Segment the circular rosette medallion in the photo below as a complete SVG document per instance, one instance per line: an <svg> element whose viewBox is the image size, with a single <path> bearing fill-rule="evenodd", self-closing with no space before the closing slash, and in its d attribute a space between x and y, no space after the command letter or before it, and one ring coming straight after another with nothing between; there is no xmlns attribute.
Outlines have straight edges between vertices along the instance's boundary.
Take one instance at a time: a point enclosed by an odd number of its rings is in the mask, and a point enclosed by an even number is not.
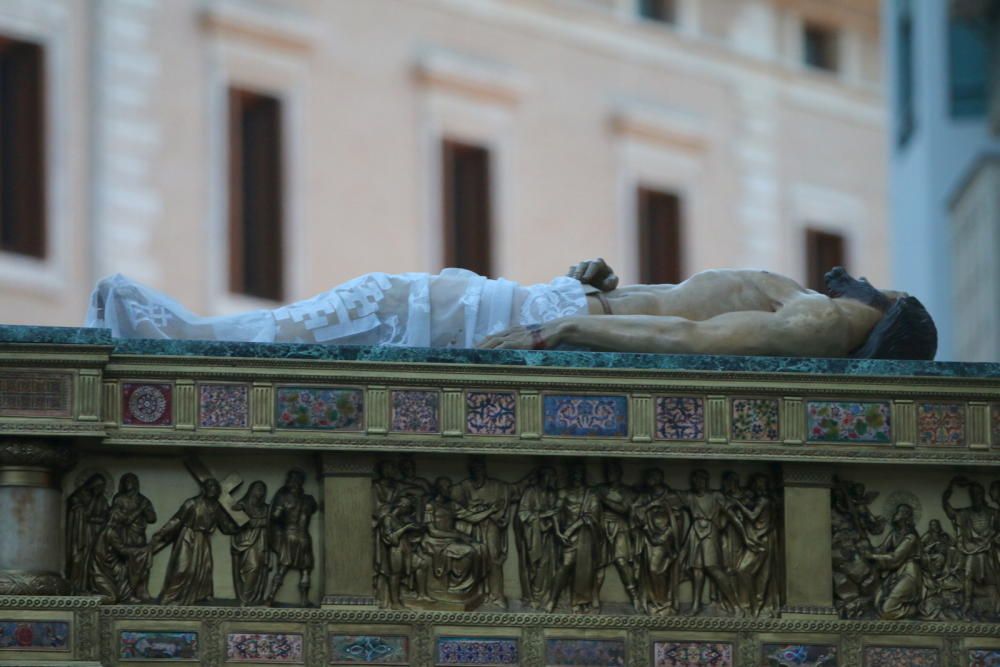
<svg viewBox="0 0 1000 667"><path fill-rule="evenodd" d="M143 385L135 389L129 398L129 407L133 419L140 422L150 424L160 421L163 417L167 408L167 397L161 388L150 385Z"/></svg>

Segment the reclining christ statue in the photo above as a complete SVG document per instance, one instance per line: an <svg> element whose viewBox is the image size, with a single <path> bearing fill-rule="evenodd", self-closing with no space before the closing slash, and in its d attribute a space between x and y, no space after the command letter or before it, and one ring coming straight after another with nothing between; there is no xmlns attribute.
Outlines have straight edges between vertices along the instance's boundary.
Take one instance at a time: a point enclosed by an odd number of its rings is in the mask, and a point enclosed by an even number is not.
<svg viewBox="0 0 1000 667"><path fill-rule="evenodd" d="M274 309L229 316L197 317L166 296L119 275L102 280L93 291L86 326L110 328L114 337L184 339L506 349L579 349L628 352L917 359L933 359L938 341L933 320L917 299L904 293L878 290L865 279L855 279L839 266L824 276L830 297L803 287L790 278L759 270L711 270L698 273L679 284L618 286L618 278L604 261L596 258L571 267L569 275L528 287L503 279L489 279L461 269L446 269L437 275L368 273L312 298Z"/></svg>

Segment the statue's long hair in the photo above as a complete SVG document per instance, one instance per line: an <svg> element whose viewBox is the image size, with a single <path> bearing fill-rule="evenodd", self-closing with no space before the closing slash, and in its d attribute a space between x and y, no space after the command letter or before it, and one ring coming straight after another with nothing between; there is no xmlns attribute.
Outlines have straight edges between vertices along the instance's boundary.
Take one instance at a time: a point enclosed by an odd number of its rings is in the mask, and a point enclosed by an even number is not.
<svg viewBox="0 0 1000 667"><path fill-rule="evenodd" d="M912 360L934 360L937 348L937 330L932 318L919 300L911 296L899 297L886 311L884 315L874 327L863 344L849 355L853 358Z"/></svg>

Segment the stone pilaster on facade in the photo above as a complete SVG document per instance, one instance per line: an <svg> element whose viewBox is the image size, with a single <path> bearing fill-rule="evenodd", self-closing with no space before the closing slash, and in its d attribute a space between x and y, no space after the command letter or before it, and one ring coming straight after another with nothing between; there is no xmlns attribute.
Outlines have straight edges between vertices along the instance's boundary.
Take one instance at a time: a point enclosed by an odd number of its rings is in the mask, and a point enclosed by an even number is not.
<svg viewBox="0 0 1000 667"><path fill-rule="evenodd" d="M784 559L786 564L784 588L785 592L784 613L795 615L799 614L828 616L836 613L833 604L832 541L830 532L832 472L827 464L786 464L782 465L782 475L784 498Z"/></svg>
<svg viewBox="0 0 1000 667"><path fill-rule="evenodd" d="M373 573L373 549L371 540L365 537L371 534L372 512L372 479L375 461L371 455L345 452L323 454L322 463L324 510L323 542L324 546L324 576L323 605L375 605L372 589Z"/></svg>
<svg viewBox="0 0 1000 667"><path fill-rule="evenodd" d="M62 524L63 497L60 482L62 473L74 465L75 455L68 445L40 439L26 438L0 439L0 509L0 595L61 595L69 592L68 583L62 575L64 550Z"/></svg>

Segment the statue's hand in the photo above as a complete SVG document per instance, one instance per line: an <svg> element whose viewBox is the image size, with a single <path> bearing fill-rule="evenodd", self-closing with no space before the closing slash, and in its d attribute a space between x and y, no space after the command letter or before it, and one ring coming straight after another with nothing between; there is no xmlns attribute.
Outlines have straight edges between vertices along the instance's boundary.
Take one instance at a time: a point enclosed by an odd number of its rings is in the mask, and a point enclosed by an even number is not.
<svg viewBox="0 0 1000 667"><path fill-rule="evenodd" d="M619 279L610 266L601 258L590 260L585 260L570 268L567 275L586 285L591 285L605 292L614 290L619 283Z"/></svg>
<svg viewBox="0 0 1000 667"><path fill-rule="evenodd" d="M478 346L484 349L550 349L563 342L567 342L566 337L571 324L566 321L573 318L565 318L561 320L554 320L541 325L516 326L498 334L486 337Z"/></svg>

